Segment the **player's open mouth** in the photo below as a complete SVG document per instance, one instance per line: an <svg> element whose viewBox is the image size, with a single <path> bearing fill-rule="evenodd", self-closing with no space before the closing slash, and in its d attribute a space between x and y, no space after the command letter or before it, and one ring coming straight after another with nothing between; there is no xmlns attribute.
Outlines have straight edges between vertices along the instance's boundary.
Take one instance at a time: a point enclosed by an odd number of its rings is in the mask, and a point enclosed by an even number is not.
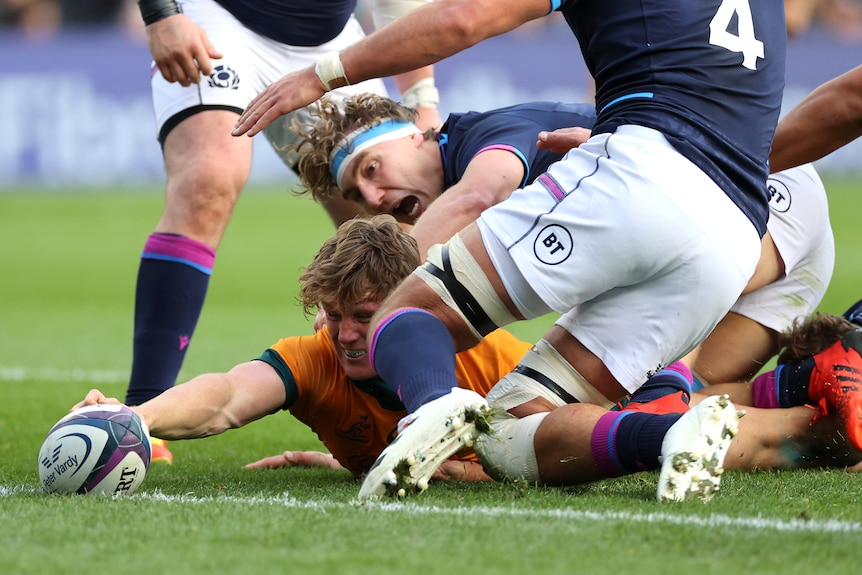
<svg viewBox="0 0 862 575"><path fill-rule="evenodd" d="M393 207L391 214L397 218L399 216L414 219L418 217L420 209L420 204L418 198L414 196L406 196L403 200Z"/></svg>
<svg viewBox="0 0 862 575"><path fill-rule="evenodd" d="M346 350L345 348L344 353L348 358L353 359L361 358L367 354L367 350Z"/></svg>

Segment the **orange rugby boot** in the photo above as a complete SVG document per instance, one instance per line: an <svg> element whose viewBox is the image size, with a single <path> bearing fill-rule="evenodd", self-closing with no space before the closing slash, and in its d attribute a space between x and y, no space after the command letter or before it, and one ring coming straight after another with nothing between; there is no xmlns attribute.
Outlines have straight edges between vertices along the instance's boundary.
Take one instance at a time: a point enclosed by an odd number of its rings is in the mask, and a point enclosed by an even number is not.
<svg viewBox="0 0 862 575"><path fill-rule="evenodd" d="M690 410L689 396L686 392L678 391L647 402L628 401L624 405L620 404L620 411L633 411L645 413L659 414L684 413Z"/></svg>
<svg viewBox="0 0 862 575"><path fill-rule="evenodd" d="M690 399L693 377L689 368L680 361L676 361L649 378L645 384L629 397L627 402L618 404L621 411L634 411L657 414L686 413L690 408ZM658 393L663 393L664 395L656 397Z"/></svg>
<svg viewBox="0 0 862 575"><path fill-rule="evenodd" d="M155 438L150 438L151 448L151 462L154 463L159 462L168 464L172 463L173 456L170 450L168 449L166 440Z"/></svg>
<svg viewBox="0 0 862 575"><path fill-rule="evenodd" d="M846 335L824 351L814 355L815 366L811 375L808 392L811 399L816 402L818 410L815 420L827 414L831 406L836 410L844 422L848 440L858 450L862 450L862 332L856 330Z"/></svg>

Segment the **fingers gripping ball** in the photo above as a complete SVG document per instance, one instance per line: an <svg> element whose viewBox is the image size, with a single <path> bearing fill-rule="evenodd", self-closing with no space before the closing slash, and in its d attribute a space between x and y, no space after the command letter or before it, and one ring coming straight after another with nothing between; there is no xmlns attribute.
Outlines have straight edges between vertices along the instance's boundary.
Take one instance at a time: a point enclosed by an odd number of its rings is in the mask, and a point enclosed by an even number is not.
<svg viewBox="0 0 862 575"><path fill-rule="evenodd" d="M41 487L47 493L82 494L90 493L108 495L132 494L143 482L150 464L151 450L148 431L142 419L125 405L93 405L81 408L65 416L51 428L40 450L38 465Z"/></svg>

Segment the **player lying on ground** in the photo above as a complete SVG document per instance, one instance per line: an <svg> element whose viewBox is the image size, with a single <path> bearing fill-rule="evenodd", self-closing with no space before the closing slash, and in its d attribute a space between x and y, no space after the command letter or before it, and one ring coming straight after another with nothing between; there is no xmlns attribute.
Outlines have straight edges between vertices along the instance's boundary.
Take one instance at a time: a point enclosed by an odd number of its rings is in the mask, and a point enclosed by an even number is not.
<svg viewBox="0 0 862 575"><path fill-rule="evenodd" d="M731 446L723 465L726 469L817 467L852 467L858 471L861 454L849 441L844 429L847 410L860 422L857 404L838 405L845 417L829 411L835 399L847 397L831 388L862 385L862 334L859 327L838 316L816 315L778 339L785 350L779 358L779 369L756 379L751 385L717 384L702 393L734 392L741 402L776 407L809 403L821 397L814 419L808 406L783 409L746 408L746 417L741 420L737 437L744 445ZM501 382L486 396L489 404L509 411L496 417L493 434L479 434L475 447L487 472L493 477L522 478L536 483L564 485L637 472L656 454L633 448L630 440L605 428L617 425L627 412L684 410L688 400L686 388L694 381L682 362L676 362L646 382L618 414L605 412L585 403L564 403L565 398L528 382L519 389ZM664 459L659 484L659 498L676 499L700 496L715 487L721 472L711 460L710 446L702 445L698 454L707 456L700 471L718 475L707 482L688 472L690 459ZM683 424L669 431L662 449L676 453L688 452L675 446L689 440ZM775 449L751 448L750 437L754 436ZM701 392L692 395L693 412L701 408ZM536 398L523 403L523 387L532 391ZM591 435L589 449L578 438L579 433ZM664 376L666 389L654 389ZM647 421L639 433L648 436ZM780 377L782 373L795 372L794 377ZM680 380L673 383L671 373Z"/></svg>
<svg viewBox="0 0 862 575"><path fill-rule="evenodd" d="M394 434L396 424L407 412L389 387L379 380L368 362L366 342L368 319L385 294L419 262L414 241L387 215L368 220L354 220L343 225L335 237L327 241L302 276L301 294L307 311L322 305L327 311L326 326L316 335L282 339L255 361L240 364L225 374L203 374L133 409L143 416L153 435L175 440L219 434L285 408L314 430L342 466L355 473L365 472ZM794 429L789 419L776 416L793 410L755 410L748 424L729 447L732 460L740 468L750 465L779 467L816 464L818 435L829 427L825 422L813 428ZM484 394L501 375L510 369L528 346L500 330L468 354L459 354L458 369L464 384ZM465 479L485 478L480 468L469 461L450 462L441 469L441 476ZM94 389L77 406L119 402ZM799 459L789 459L783 439L799 446ZM680 419L679 415L648 415L650 419ZM651 440L652 449L661 448L661 436ZM337 416L345 408L349 416ZM839 465L834 459L823 464Z"/></svg>
<svg viewBox="0 0 862 575"><path fill-rule="evenodd" d="M314 335L290 337L279 340L256 360L242 363L225 373L203 374L168 390L153 399L133 407L146 421L153 436L171 440L203 437L224 432L281 410L289 410L292 415L310 427L342 466L354 473L365 473L379 454L395 435L398 421L407 413L397 396L377 377L368 360L366 339L367 323L382 299L421 262L414 241L391 216L347 221L324 245L300 277L300 296L306 310L325 309L325 326ZM458 358L457 367L462 384L484 395L518 360L530 346L503 330L489 336L487 343ZM83 404L113 402L94 389Z"/></svg>
<svg viewBox="0 0 862 575"><path fill-rule="evenodd" d="M389 213L406 224L416 224L412 231L424 258L430 245L447 240L464 225L475 220L482 211L508 197L516 188L530 183L570 149L586 141L595 122L595 105L534 102L488 111L450 114L441 129L422 132L415 124L415 112L389 99L371 93L346 98L340 107L326 96L316 105L316 122L293 128L304 136L297 168L305 190L318 201L325 202L334 194L360 204L367 213ZM700 380L720 382L747 381L778 351L777 334L790 329L795 318L810 316L820 303L833 273L834 244L825 189L814 167L808 165L774 175L768 182L771 194L769 219L758 266L740 298L712 333L708 343L689 363ZM552 132L564 126L572 126L565 147L534 146L538 134Z"/></svg>

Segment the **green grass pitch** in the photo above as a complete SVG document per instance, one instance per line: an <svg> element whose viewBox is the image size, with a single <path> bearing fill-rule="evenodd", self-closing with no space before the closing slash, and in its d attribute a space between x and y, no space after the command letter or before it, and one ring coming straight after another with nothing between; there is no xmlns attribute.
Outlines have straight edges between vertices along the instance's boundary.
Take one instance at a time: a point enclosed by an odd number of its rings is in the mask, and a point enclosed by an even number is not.
<svg viewBox="0 0 862 575"><path fill-rule="evenodd" d="M862 560L862 477L839 470L726 474L721 490L711 503L660 504L655 501L656 473L647 473L571 489L540 489L516 484L435 484L427 493L404 502L361 504L354 499L360 485L348 474L325 470L244 471L242 464L287 449L319 449L319 441L284 412L215 438L173 443L174 465L153 467L136 497L121 499L45 496L38 490L37 452L48 428L93 386L122 399L131 358L133 292L139 252L159 215L163 198L157 190L44 192L0 190L0 574L82 573L115 570L124 574L201 573L611 573L852 573ZM321 209L282 190L255 188L244 194L220 250L209 296L180 378L225 369L256 356L280 336L312 331L297 302L297 274L333 229ZM821 310L838 314L862 295L862 235L858 215L862 210L862 182L827 181L837 246L836 272ZM512 329L526 339L536 339L548 323L545 318Z"/></svg>

